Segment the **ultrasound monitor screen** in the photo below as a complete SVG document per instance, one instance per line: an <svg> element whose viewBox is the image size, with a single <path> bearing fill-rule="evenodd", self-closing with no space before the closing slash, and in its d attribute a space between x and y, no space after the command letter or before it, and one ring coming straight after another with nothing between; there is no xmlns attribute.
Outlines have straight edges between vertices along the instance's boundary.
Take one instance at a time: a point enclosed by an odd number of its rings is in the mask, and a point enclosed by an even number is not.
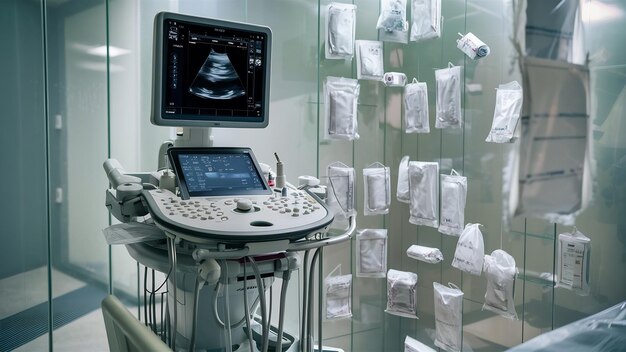
<svg viewBox="0 0 626 352"><path fill-rule="evenodd" d="M199 196L217 196L240 195L269 194L271 191L261 174L251 151L246 148L175 148L170 150L170 157L178 178L181 192L185 198Z"/></svg>
<svg viewBox="0 0 626 352"><path fill-rule="evenodd" d="M175 14L162 13L157 16L156 40L158 45L155 50L157 76L154 96L159 106L153 106L153 122L158 125L212 127L265 127L267 123L269 92L269 76L271 31L266 27L201 18Z"/></svg>

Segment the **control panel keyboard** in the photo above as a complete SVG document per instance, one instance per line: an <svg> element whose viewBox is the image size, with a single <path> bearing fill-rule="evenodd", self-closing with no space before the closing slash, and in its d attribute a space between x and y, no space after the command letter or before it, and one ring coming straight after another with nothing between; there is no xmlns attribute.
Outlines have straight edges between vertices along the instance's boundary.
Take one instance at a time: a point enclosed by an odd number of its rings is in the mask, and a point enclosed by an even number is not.
<svg viewBox="0 0 626 352"><path fill-rule="evenodd" d="M188 200L184 200L167 190L157 189L144 191L143 196L155 221L166 230L173 231L185 237L206 237L224 240L273 240L285 237L290 239L299 238L327 226L334 219L325 206L309 193L299 190L291 190L286 196L276 193L269 195L248 195L244 197L231 196L227 197L193 197Z"/></svg>

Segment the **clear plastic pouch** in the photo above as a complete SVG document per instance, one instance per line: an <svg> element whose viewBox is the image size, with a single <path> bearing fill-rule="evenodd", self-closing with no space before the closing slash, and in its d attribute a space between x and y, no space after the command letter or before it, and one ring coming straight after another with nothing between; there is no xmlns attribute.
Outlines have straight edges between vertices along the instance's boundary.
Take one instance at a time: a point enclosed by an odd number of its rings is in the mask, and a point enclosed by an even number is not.
<svg viewBox="0 0 626 352"><path fill-rule="evenodd" d="M387 307L385 312L395 315L409 318L418 319L416 306L417 300L417 286L418 276L414 273L401 271L390 269L387 274Z"/></svg>
<svg viewBox="0 0 626 352"><path fill-rule="evenodd" d="M448 287L435 282L433 282L434 294L434 306L436 334L435 345L449 352L460 352L462 348L462 319L463 299L464 293L455 285L450 282Z"/></svg>
<svg viewBox="0 0 626 352"><path fill-rule="evenodd" d="M419 82L414 78L412 83L406 85L404 89L404 99L405 133L430 133L427 85L425 82Z"/></svg>
<svg viewBox="0 0 626 352"><path fill-rule="evenodd" d="M356 21L356 6L352 4L336 3L330 3L327 7L326 26L327 32L325 50L325 55L326 59L352 59L354 52L355 33Z"/></svg>
<svg viewBox="0 0 626 352"><path fill-rule="evenodd" d="M326 78L324 86L326 126L325 135L325 139L333 139L352 140L359 139L357 121L357 106L360 89L359 80L340 77L334 77L330 76Z"/></svg>
<svg viewBox="0 0 626 352"><path fill-rule="evenodd" d="M523 102L523 93L522 88L516 80L506 84L501 84L497 90L496 95L496 101L491 129L486 139L486 142L499 143L512 143L516 127L519 121Z"/></svg>
<svg viewBox="0 0 626 352"><path fill-rule="evenodd" d="M340 214L346 217L356 215L355 204L355 172L354 168L349 167L340 162L334 162L328 166L327 171L328 178L327 197L327 203L331 209L337 214Z"/></svg>
<svg viewBox="0 0 626 352"><path fill-rule="evenodd" d="M557 283L556 287L565 288L575 292L577 294L584 296L588 295L590 291L590 279L589 272L591 245L591 240L580 231L574 227L574 230L570 233L563 233L559 235L557 251Z"/></svg>
<svg viewBox="0 0 626 352"><path fill-rule="evenodd" d="M326 277L324 281L325 288L324 292L325 296L326 315L325 316L326 320L330 320L350 318L352 315L352 303L351 298L352 278L352 274L342 275L340 273L340 267L338 267ZM339 275L335 276L335 274L339 269Z"/></svg>
<svg viewBox="0 0 626 352"><path fill-rule="evenodd" d="M357 277L382 278L386 277L387 267L387 229L364 229L357 232L356 240L356 249L357 257L356 259Z"/></svg>
<svg viewBox="0 0 626 352"><path fill-rule="evenodd" d="M391 190L390 181L390 169L379 163L375 163L363 169L364 187L364 215L369 216L367 215L387 214L389 211L389 207L391 202L390 195Z"/></svg>
<svg viewBox="0 0 626 352"><path fill-rule="evenodd" d="M485 255L484 260L483 270L487 279L487 286L485 296L485 301L483 308L494 312L504 317L512 319L517 319L515 308L514 297L515 278L517 273L516 264L514 258L504 251L499 249L493 251L491 255Z"/></svg>
<svg viewBox="0 0 626 352"><path fill-rule="evenodd" d="M409 181L408 174L409 162L410 156L403 156L400 162L398 170L398 174L397 191L396 196L398 201L404 203L410 203L410 198Z"/></svg>
<svg viewBox="0 0 626 352"><path fill-rule="evenodd" d="M416 225L423 225L437 228L439 223L438 219L439 173L439 165L435 162L428 162L410 161L408 174L410 194L410 215L409 222Z"/></svg>
<svg viewBox="0 0 626 352"><path fill-rule="evenodd" d="M408 41L408 30L409 26L406 13L407 8L407 4L406 0L380 0L380 14L377 23L376 28L379 29L379 40L390 42L407 43Z"/></svg>
<svg viewBox="0 0 626 352"><path fill-rule="evenodd" d="M459 236L463 230L464 226L464 212L467 194L467 178L458 174L453 168L450 175L441 175L441 203L440 224L438 230L442 234Z"/></svg>
<svg viewBox="0 0 626 352"><path fill-rule="evenodd" d="M436 117L435 128L460 128L462 124L461 95L461 67L452 65L450 62L448 68L435 70L437 96L436 103Z"/></svg>
<svg viewBox="0 0 626 352"><path fill-rule="evenodd" d="M438 38L441 36L442 19L441 12L441 0L411 0L411 22L410 41L421 41Z"/></svg>
<svg viewBox="0 0 626 352"><path fill-rule="evenodd" d="M410 337L411 336L407 336L405 337L404 346L404 352L436 352L435 350L422 343L417 340Z"/></svg>
<svg viewBox="0 0 626 352"><path fill-rule="evenodd" d="M472 33L470 31L465 35L458 33L461 38L457 40L457 47L462 51L470 58L474 60L482 58L487 56L490 52L490 48L485 43Z"/></svg>
<svg viewBox="0 0 626 352"><path fill-rule="evenodd" d="M382 81L384 73L383 52L383 45L381 41L356 40L356 47L357 69L357 79Z"/></svg>
<svg viewBox="0 0 626 352"><path fill-rule="evenodd" d="M435 264L440 262L444 260L442 253L438 248L434 248L430 247L415 245L411 245L406 252L408 257L428 263Z"/></svg>
<svg viewBox="0 0 626 352"><path fill-rule="evenodd" d="M484 242L482 233L480 229L481 224L474 224L468 223L458 240L453 260L451 265L456 268L470 274L479 276L481 275L484 261Z"/></svg>

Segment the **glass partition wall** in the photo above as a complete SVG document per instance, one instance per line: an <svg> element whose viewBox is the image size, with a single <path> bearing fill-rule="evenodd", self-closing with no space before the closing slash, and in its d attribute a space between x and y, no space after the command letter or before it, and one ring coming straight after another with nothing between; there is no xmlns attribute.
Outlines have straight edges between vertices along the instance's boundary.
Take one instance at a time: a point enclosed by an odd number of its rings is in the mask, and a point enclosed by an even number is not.
<svg viewBox="0 0 626 352"><path fill-rule="evenodd" d="M118 295L140 317L143 295L142 269L121 246L108 247L100 231L112 222L103 204L107 181L101 166L106 157L117 158L127 170L155 170L160 142L173 137L172 129L154 126L149 123L152 64L152 29L154 16L161 10L266 25L273 30L270 124L265 130L213 129L215 146L251 146L260 161L272 165L274 151L285 161L287 176L293 183L297 175L315 175L326 183L326 167L337 160L357 169L357 227L388 229L388 267L418 274L417 321L386 314L386 279L353 278L351 320L314 322L315 340L321 335L324 344L350 351L399 351L407 334L434 348L433 282L457 284L463 292L463 346L468 350L499 351L617 303L626 297L626 285L622 282L626 243L624 216L626 197L624 187L626 148L624 144L626 101L626 52L620 30L626 22L626 3L606 0L582 0L580 4L589 59L595 168L592 204L576 219L577 228L592 238L591 293L581 297L565 289L553 288L550 279L555 273L556 236L572 228L532 218L516 218L508 231L502 221L502 172L509 146L484 142L491 125L497 86L520 78L514 59L512 6L520 4L515 0L442 0L443 25L441 38L419 43L384 43L384 68L427 83L431 124L430 134L405 134L401 88L386 87L379 82L361 80L358 108L358 141L325 141L323 82L329 76L356 78L356 60L325 60L325 10L330 1L254 0L219 1L61 0L22 1L9 0L0 2L3 31L2 44L15 54L2 56L3 95L2 160L10 166L2 214L4 229L0 233L7 249L0 266L0 350L65 350L106 349L107 343L99 305L108 291ZM391 190L395 196L399 160L406 155L417 161L437 161L443 174L454 169L469 179L465 222L482 223L486 254L500 248L514 256L519 273L515 282L515 304L519 320L509 320L483 310L486 278L466 274L450 266L458 238L439 234L436 229L409 224L409 207L393 198L389 215L363 216L362 169L377 161L391 168ZM464 122L460 130L434 129L435 95L434 70L450 64L462 66L462 107ZM356 273L355 241L324 248L320 267L322 280L340 265L342 274ZM357 5L356 39L380 40L376 25L380 9L379 1L356 0L348 3ZM472 32L491 47L491 55L478 61L471 60L455 47L458 33ZM286 330L299 334L301 283L292 279L289 290ZM407 257L405 250L412 244L441 248L445 261L430 265ZM315 298L323 291L317 286Z"/></svg>

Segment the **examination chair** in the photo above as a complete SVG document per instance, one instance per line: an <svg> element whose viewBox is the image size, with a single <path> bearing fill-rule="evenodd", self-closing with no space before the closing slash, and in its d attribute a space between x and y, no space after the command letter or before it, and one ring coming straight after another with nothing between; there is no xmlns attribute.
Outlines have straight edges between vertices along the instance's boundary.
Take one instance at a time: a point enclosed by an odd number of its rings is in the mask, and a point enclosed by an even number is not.
<svg viewBox="0 0 626 352"><path fill-rule="evenodd" d="M109 295L102 302L102 308L109 346L110 351L115 352L133 352L138 351L171 352L171 349L154 333L131 314L126 308L116 297Z"/></svg>

